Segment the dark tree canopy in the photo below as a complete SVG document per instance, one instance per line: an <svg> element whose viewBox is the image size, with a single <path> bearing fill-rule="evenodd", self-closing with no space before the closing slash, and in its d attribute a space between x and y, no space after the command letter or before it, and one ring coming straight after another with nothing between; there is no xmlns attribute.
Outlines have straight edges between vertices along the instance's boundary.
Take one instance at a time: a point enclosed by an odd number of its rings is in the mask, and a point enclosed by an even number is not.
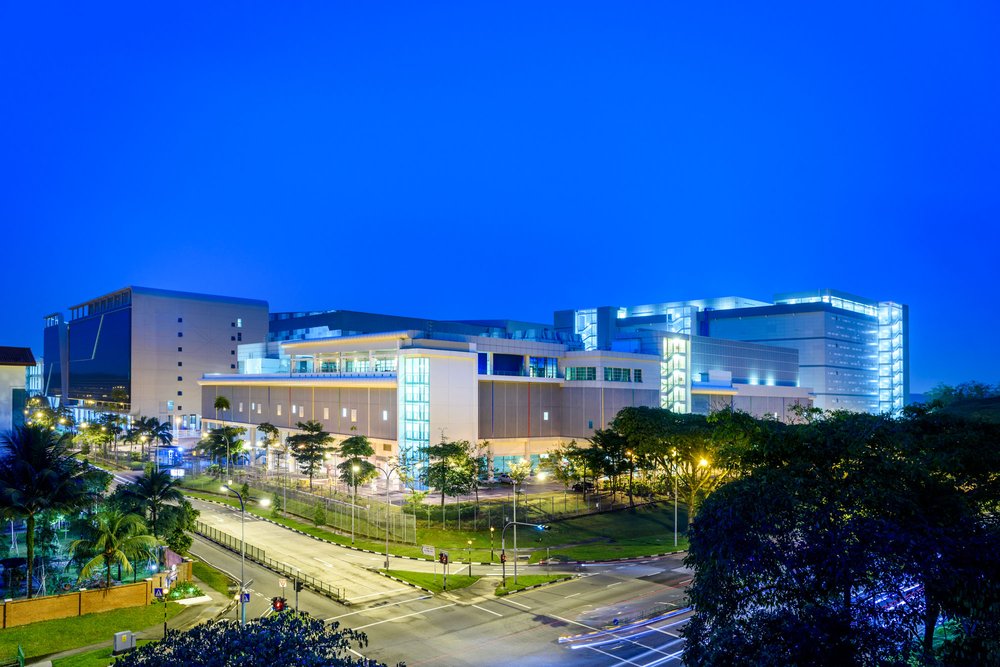
<svg viewBox="0 0 1000 667"><path fill-rule="evenodd" d="M144 645L115 661L116 667L174 667L178 665L189 667L271 667L294 664L299 667L378 667L383 664L351 656L350 648L362 648L368 644L365 634L347 628L341 629L336 621L328 626L321 620L312 618L307 614L286 611L258 619L249 620L242 628L234 619L204 623L184 632L170 632L165 640Z"/></svg>

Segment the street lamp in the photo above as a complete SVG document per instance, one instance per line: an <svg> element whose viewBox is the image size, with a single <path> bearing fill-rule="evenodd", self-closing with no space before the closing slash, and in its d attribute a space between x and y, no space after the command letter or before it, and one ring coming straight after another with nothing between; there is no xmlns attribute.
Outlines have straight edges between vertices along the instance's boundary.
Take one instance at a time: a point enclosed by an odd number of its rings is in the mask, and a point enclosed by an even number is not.
<svg viewBox="0 0 1000 667"><path fill-rule="evenodd" d="M491 556L491 564L494 559L494 541L495 527L491 526L489 527L490 534Z"/></svg>
<svg viewBox="0 0 1000 667"><path fill-rule="evenodd" d="M389 570L389 523L390 519L389 508L389 481L391 472L396 471L398 477L398 471L400 467L399 463L394 464L386 462L385 467L377 467L385 476L386 484L386 515L385 538L385 569ZM351 467L355 468L356 466Z"/></svg>
<svg viewBox="0 0 1000 667"><path fill-rule="evenodd" d="M239 591L240 597L241 615L240 622L241 626L245 625L246 617L246 606L244 601L245 575L245 504L243 496L228 484L222 485L222 490L227 490L236 494L240 502L241 516L241 556L240 587Z"/></svg>
<svg viewBox="0 0 1000 667"><path fill-rule="evenodd" d="M356 482L356 475L360 470L360 466L357 464L352 464L351 468L352 474L351 478L352 480L352 519L351 540L352 546L355 541L355 518L356 496L357 485Z"/></svg>
<svg viewBox="0 0 1000 667"><path fill-rule="evenodd" d="M672 449L672 455L674 466L674 530L674 547L678 547L678 476L677 453L676 449Z"/></svg>
<svg viewBox="0 0 1000 667"><path fill-rule="evenodd" d="M468 567L469 571L469 576L472 577L472 572L471 565L472 567L471 551L472 541L470 538L467 542Z"/></svg>
<svg viewBox="0 0 1000 667"><path fill-rule="evenodd" d="M516 586L517 580L517 561L516 538L516 526L519 525L533 527L538 530L542 531L546 531L550 530L550 526L542 524L533 524L524 522L510 521L505 524L501 532L501 552L502 574L502 586L506 589L506 568L505 545L505 533L508 527L514 526L515 542L514 582Z"/></svg>

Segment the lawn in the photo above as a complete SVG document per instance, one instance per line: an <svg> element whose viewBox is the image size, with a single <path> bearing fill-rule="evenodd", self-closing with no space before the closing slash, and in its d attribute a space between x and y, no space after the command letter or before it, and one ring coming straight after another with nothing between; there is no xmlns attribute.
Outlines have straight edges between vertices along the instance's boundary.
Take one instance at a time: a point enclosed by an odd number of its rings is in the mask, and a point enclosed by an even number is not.
<svg viewBox="0 0 1000 667"><path fill-rule="evenodd" d="M36 623L4 629L0 634L0 655L14 654L19 644L23 647L26 656L30 658L112 640L115 632L126 630L138 631L162 624L164 611L161 603L136 607ZM167 603L167 614L170 619L186 607L175 603Z"/></svg>
<svg viewBox="0 0 1000 667"><path fill-rule="evenodd" d="M201 561L193 560L193 572L194 576L216 591L228 596L230 593L230 585L235 585L228 576L215 568Z"/></svg>
<svg viewBox="0 0 1000 667"><path fill-rule="evenodd" d="M566 579L566 575L518 575L516 585L514 582L512 574L507 577L507 586L497 586L494 593L499 596L520 590L535 585L548 583L554 581Z"/></svg>
<svg viewBox="0 0 1000 667"><path fill-rule="evenodd" d="M583 516L550 522L550 530L542 531L525 526L518 527L518 546L523 551L533 550L531 562L537 562L549 556L566 560L597 560L645 556L675 550L673 542L673 504L657 503L636 508ZM501 543L501 530L495 530L492 537L488 530L472 531L446 530L437 525L417 529L417 545L390 544L390 554L423 558L419 545L425 544L450 551L455 562L466 562L470 556L468 541L471 541L471 559L476 562L498 562ZM351 545L350 537L292 515L274 517L269 510L251 504L247 511L280 524L338 544ZM193 497L215 501L238 507L238 501L233 497L195 492L186 492ZM384 553L384 541L357 537L353 546ZM686 510L682 505L679 509L679 523L682 528L686 526ZM686 549L686 539L681 531L676 549ZM512 549L513 527L507 530L507 549Z"/></svg>
<svg viewBox="0 0 1000 667"><path fill-rule="evenodd" d="M430 573L393 570L380 570L397 578L438 593L443 591L443 578L441 573L436 574ZM447 579L448 590L454 590L470 586L482 577L477 576L461 575L449 575Z"/></svg>
<svg viewBox="0 0 1000 667"><path fill-rule="evenodd" d="M112 664L114 657L112 655L113 647L108 647L56 660L53 661L53 667L106 667ZM148 640L137 641L137 647L149 643Z"/></svg>

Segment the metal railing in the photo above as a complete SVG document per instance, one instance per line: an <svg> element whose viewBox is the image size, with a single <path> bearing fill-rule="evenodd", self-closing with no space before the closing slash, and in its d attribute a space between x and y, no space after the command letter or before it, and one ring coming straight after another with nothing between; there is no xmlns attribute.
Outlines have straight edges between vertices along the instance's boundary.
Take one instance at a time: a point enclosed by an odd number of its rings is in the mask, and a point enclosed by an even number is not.
<svg viewBox="0 0 1000 667"><path fill-rule="evenodd" d="M339 601L344 601L343 590L313 577L302 573L299 569L281 561L275 560L267 556L264 550L250 544L244 544L245 557L295 581L299 581L305 586L320 593ZM200 522L195 522L195 532L205 538L237 553L241 553L241 541L235 537Z"/></svg>

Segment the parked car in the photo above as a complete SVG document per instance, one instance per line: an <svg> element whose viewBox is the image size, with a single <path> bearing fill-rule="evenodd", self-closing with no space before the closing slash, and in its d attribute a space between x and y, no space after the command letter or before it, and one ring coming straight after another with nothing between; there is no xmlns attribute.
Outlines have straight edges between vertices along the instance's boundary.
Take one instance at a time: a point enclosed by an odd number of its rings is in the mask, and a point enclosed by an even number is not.
<svg viewBox="0 0 1000 667"><path fill-rule="evenodd" d="M589 492L594 490L595 486L592 482L581 482L583 481L575 483L572 487L572 489L577 492Z"/></svg>
<svg viewBox="0 0 1000 667"><path fill-rule="evenodd" d="M503 484L513 484L514 480L509 474L505 472L501 472L496 476L496 480Z"/></svg>

